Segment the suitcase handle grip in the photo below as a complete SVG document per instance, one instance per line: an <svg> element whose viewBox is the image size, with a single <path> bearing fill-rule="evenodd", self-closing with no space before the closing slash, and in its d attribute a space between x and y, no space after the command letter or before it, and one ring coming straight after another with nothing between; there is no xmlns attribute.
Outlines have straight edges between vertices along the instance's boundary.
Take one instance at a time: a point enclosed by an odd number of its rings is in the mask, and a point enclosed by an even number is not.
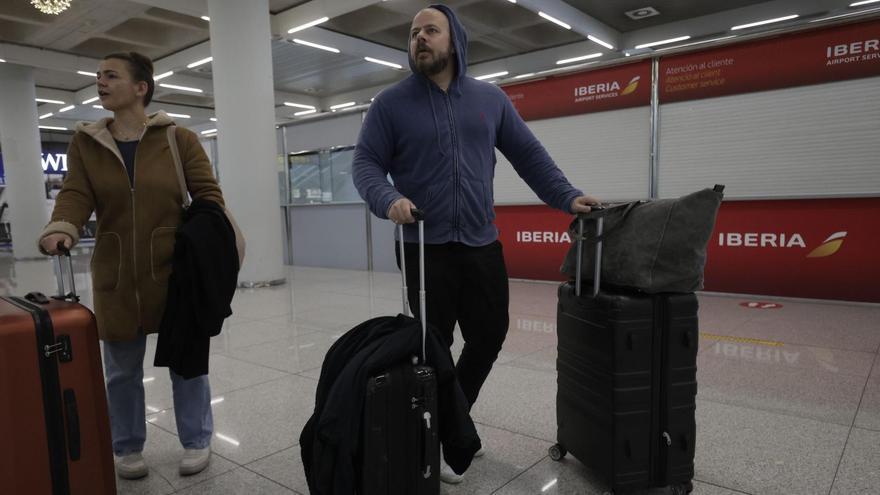
<svg viewBox="0 0 880 495"><path fill-rule="evenodd" d="M604 226L604 215L600 215L595 218L597 223L596 232L596 249L593 283L593 297L597 296L599 291L601 270L602 244L602 237ZM576 296L580 297L581 293L582 265L583 246L584 236L584 227L585 215L578 215L578 229L576 259L576 275L575 290ZM600 212L606 209L600 205L591 205L591 210Z"/></svg>
<svg viewBox="0 0 880 495"><path fill-rule="evenodd" d="M75 393L73 389L65 389L63 393L67 431L67 441L69 456L72 461L76 461L80 459L81 455L81 443L80 424L76 399Z"/></svg>

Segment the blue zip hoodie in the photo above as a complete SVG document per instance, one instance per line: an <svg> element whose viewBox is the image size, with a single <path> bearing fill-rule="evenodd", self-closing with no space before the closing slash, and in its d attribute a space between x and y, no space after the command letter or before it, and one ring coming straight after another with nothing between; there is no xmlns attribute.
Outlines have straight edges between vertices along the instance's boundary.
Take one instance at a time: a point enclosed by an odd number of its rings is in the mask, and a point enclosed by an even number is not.
<svg viewBox="0 0 880 495"><path fill-rule="evenodd" d="M431 5L448 17L457 61L457 73L446 93L417 70L410 55L411 76L384 90L374 99L363 124L355 151L353 163L354 184L374 215L384 219L395 201L405 196L425 212L425 239L428 244L460 242L470 246L484 246L497 239L498 231L494 224L493 180L496 162L494 148L498 148L541 200L553 207L570 213L571 201L584 194L572 186L521 118L506 94L495 85L467 77L467 33L454 12L444 5ZM406 242L417 242L417 230L413 223L403 228ZM393 185L386 178L390 174Z"/></svg>

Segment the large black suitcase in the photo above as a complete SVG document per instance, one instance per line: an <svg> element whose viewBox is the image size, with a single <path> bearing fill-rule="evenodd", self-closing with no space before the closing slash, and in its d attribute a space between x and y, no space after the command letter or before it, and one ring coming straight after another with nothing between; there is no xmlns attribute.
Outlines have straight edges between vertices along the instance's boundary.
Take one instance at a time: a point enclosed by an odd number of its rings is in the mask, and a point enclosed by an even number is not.
<svg viewBox="0 0 880 495"><path fill-rule="evenodd" d="M440 491L439 469L440 449L437 419L437 378L433 368L425 365L426 311L424 280L424 232L421 212L415 209L413 213L419 221L420 302L423 346L421 360L414 358L412 362L401 363L369 379L364 407L362 473L361 495L438 495ZM404 314L411 316L407 295L405 259L402 255L401 262L403 304ZM401 225L399 230L400 248L403 253L403 233Z"/></svg>
<svg viewBox="0 0 880 495"><path fill-rule="evenodd" d="M696 359L698 348L698 301L693 293L648 295L633 291L599 288L598 269L594 273L594 289L591 294L579 295L580 279L559 286L557 321L558 343L557 444L550 448L551 458L559 460L569 452L595 471L618 493L668 485L673 493L691 492L694 472L695 433ZM597 243L597 260L601 260L601 243Z"/></svg>

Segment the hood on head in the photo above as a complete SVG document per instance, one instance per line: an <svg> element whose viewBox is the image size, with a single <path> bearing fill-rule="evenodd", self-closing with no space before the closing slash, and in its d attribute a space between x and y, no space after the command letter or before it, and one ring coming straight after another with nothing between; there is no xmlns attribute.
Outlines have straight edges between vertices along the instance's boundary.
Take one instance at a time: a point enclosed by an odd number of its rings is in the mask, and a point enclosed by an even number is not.
<svg viewBox="0 0 880 495"><path fill-rule="evenodd" d="M455 52L457 66L456 81L462 78L466 75L467 69L467 55L468 39L466 30L452 9L444 5L438 4L433 4L428 7L440 11L447 17L450 27L450 36ZM413 61L413 54L408 54L410 68L413 73L419 73Z"/></svg>

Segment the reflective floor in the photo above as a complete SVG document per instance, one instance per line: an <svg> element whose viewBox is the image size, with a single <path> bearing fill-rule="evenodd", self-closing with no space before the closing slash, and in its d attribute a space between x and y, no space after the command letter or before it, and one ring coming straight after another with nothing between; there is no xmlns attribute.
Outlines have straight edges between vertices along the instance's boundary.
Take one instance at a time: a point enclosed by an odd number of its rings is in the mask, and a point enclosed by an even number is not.
<svg viewBox="0 0 880 495"><path fill-rule="evenodd" d="M880 494L880 306L700 295L701 342L698 360L697 440L695 492L700 495L759 494ZM399 312L399 275L300 267L289 269L288 284L276 288L239 291L233 303L234 313L212 345L211 376L215 420L214 457L207 471L192 477L179 477L176 467L183 449L177 441L167 369L145 368L148 432L145 456L152 472L143 481L119 481L119 494L308 494L298 447L298 436L312 410L317 379L325 352L342 333L367 318ZM571 456L555 463L546 455L555 438L556 293L554 284L511 282L511 325L504 349L473 411L487 454L474 462L462 485L441 487L444 494L604 494L609 488ZM13 262L8 254L0 254L0 294L22 294L32 290L52 291L56 285L51 261ZM90 305L87 252L76 255L77 287ZM152 349L148 349L147 363L152 363Z"/></svg>

